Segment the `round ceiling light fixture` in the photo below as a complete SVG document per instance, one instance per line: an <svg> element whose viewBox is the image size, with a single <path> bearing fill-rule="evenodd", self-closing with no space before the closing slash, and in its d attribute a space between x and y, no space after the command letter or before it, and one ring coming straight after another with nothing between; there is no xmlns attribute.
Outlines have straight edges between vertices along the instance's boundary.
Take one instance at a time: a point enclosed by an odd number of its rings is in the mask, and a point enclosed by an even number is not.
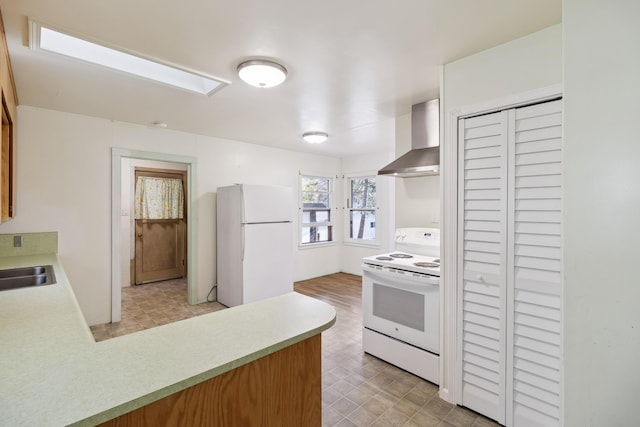
<svg viewBox="0 0 640 427"><path fill-rule="evenodd" d="M287 74L286 68L279 64L272 61L255 59L243 62L238 65L237 70L239 77L245 82L253 86L261 88L268 88L276 86L285 81Z"/></svg>
<svg viewBox="0 0 640 427"><path fill-rule="evenodd" d="M302 136L305 141L312 144L317 144L322 143L326 141L328 137L328 134L324 132L307 132L302 135Z"/></svg>

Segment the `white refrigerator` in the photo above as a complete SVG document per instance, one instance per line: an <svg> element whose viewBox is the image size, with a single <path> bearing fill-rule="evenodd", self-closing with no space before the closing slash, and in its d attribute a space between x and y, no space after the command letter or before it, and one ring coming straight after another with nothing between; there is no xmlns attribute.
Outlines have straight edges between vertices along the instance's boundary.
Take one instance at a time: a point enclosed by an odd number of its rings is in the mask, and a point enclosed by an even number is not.
<svg viewBox="0 0 640 427"><path fill-rule="evenodd" d="M284 294L293 291L293 232L294 198L292 189L288 187L257 185L237 184L217 188L217 298L220 303L230 307Z"/></svg>

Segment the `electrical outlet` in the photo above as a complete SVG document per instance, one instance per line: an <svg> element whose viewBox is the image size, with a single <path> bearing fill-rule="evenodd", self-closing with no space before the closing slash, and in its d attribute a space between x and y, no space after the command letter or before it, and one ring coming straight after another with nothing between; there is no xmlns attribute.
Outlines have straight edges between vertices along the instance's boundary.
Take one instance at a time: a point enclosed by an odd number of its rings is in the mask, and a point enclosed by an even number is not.
<svg viewBox="0 0 640 427"><path fill-rule="evenodd" d="M13 237L14 243L13 241L13 246L16 247L22 247L23 243L23 236L19 235L17 235Z"/></svg>

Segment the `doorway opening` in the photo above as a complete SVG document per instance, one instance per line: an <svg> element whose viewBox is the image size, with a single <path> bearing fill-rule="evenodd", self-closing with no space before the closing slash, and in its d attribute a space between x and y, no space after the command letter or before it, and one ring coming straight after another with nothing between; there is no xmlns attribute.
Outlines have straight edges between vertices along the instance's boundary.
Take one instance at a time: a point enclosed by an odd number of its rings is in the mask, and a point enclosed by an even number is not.
<svg viewBox="0 0 640 427"><path fill-rule="evenodd" d="M197 200L195 196L197 185L197 171L196 158L185 156L112 148L112 229L111 294L111 323L120 322L122 312L122 285L127 286L131 284L131 253L134 241L131 237L136 228L131 226L132 212L130 197L123 189L123 183L133 171L130 164L144 161L173 163L173 168L180 168L185 175L184 191L185 195L185 253L185 271L187 283L187 300L190 305L198 304L197 291L197 228L196 224Z"/></svg>

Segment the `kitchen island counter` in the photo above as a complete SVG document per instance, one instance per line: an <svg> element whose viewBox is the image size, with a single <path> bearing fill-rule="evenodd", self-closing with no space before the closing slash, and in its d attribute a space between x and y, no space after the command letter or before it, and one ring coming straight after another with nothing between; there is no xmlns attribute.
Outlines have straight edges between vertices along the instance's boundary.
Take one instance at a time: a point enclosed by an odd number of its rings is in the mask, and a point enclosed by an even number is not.
<svg viewBox="0 0 640 427"><path fill-rule="evenodd" d="M96 343L83 317L68 280L55 254L0 258L0 268L53 264L57 284L0 292L0 377L2 381L0 392L0 425L29 426L95 425L125 414L315 336L332 326L335 321L335 310L328 304L293 292L280 296L188 319Z"/></svg>

